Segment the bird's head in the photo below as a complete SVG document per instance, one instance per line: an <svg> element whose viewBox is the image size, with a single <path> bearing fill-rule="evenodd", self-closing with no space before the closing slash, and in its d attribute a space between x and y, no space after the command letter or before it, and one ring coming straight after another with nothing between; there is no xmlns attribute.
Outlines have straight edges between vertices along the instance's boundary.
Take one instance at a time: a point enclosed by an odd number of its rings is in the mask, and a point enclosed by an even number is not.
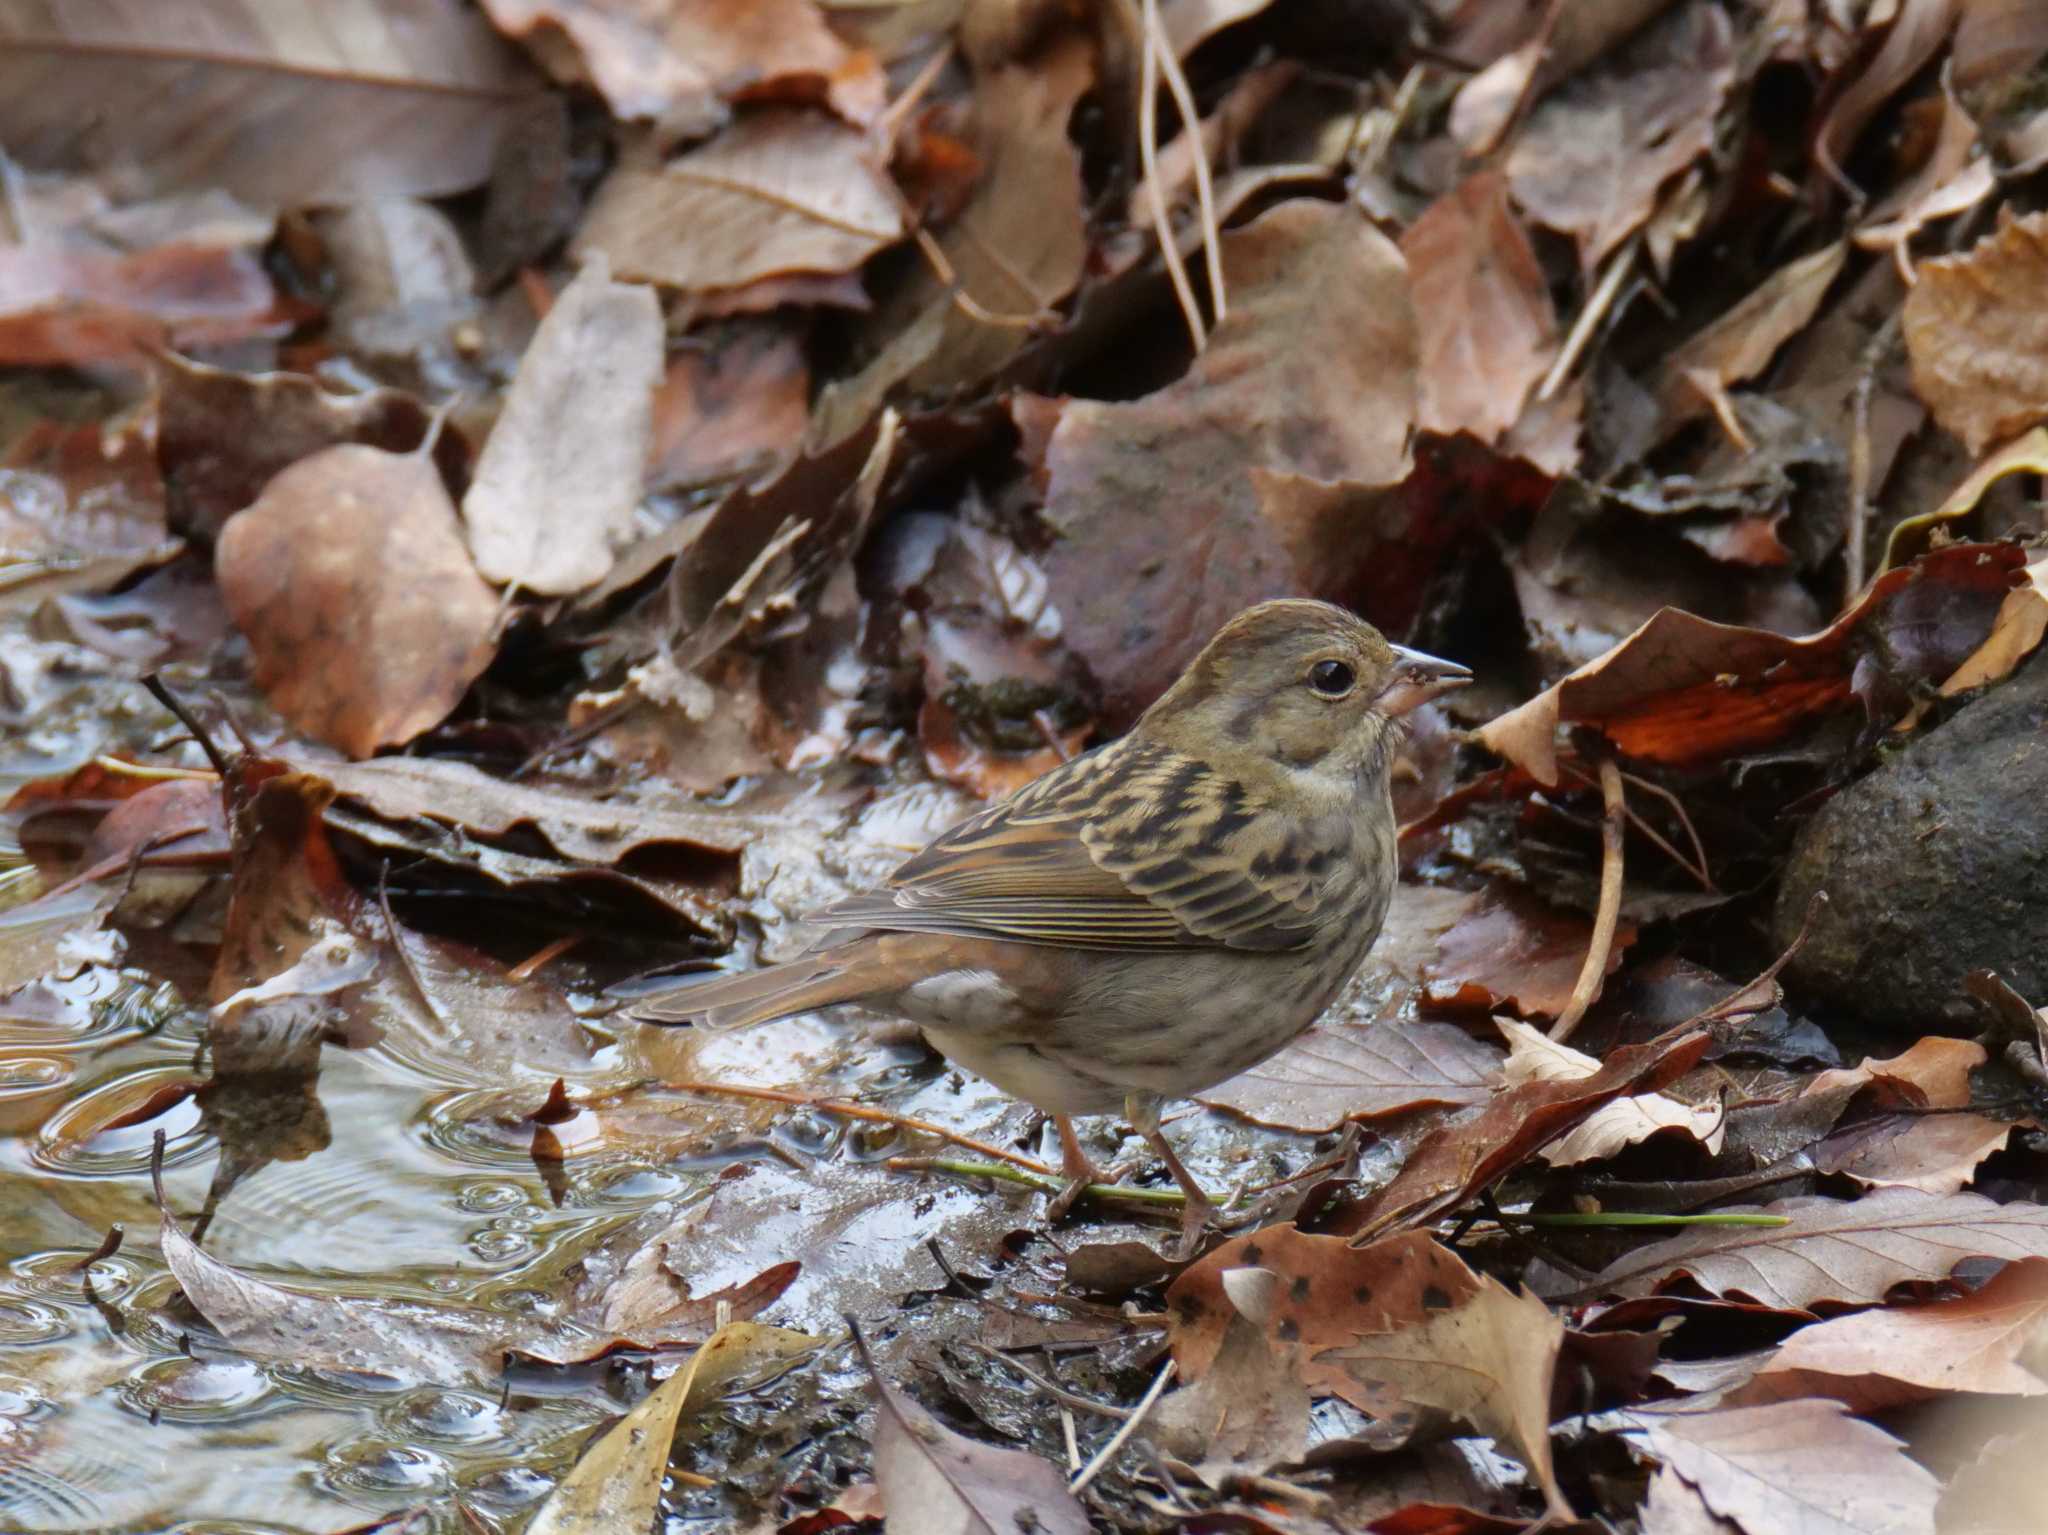
<svg viewBox="0 0 2048 1535"><path fill-rule="evenodd" d="M1350 784L1385 773L1401 717L1431 698L1473 680L1468 668L1388 642L1371 624L1332 604L1302 599L1280 599L1251 606L1224 626L1134 728L1184 753L1213 760L1241 756L1263 759L1294 776Z"/></svg>

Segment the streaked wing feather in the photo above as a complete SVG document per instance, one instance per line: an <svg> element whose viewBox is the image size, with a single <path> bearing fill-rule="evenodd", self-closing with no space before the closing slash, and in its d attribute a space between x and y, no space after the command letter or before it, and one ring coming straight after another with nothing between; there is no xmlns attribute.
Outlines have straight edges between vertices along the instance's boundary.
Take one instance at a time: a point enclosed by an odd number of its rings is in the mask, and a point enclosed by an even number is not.
<svg viewBox="0 0 2048 1535"><path fill-rule="evenodd" d="M1300 851L1298 830L1258 804L1241 785L1165 748L1126 738L1063 765L1011 797L961 822L899 868L884 886L831 905L808 919L829 925L940 932L1067 946L1118 949L1209 947L1272 950L1298 947L1312 939L1320 884Z"/></svg>

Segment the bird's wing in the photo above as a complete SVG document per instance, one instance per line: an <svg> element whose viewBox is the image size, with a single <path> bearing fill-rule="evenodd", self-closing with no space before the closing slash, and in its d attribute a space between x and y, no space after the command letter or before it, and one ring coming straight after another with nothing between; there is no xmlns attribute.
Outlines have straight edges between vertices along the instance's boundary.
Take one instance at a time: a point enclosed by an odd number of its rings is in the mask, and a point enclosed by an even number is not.
<svg viewBox="0 0 2048 1535"><path fill-rule="evenodd" d="M1065 764L1012 796L955 826L899 868L883 886L829 906L807 919L829 925L936 931L1051 945L1128 950L1201 947L1278 951L1309 942L1328 855L1311 853L1287 819L1266 811L1241 784L1169 749L1127 738Z"/></svg>

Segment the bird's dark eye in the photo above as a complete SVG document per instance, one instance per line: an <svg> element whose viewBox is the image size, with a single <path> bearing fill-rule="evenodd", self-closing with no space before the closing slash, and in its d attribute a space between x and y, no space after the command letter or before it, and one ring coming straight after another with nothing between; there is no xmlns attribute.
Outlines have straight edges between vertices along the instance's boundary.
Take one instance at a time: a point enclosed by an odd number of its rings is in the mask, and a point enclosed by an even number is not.
<svg viewBox="0 0 2048 1535"><path fill-rule="evenodd" d="M1351 667L1340 661L1326 659L1318 662L1312 667L1309 677L1310 686L1324 697L1339 698L1348 693L1355 684L1355 673Z"/></svg>

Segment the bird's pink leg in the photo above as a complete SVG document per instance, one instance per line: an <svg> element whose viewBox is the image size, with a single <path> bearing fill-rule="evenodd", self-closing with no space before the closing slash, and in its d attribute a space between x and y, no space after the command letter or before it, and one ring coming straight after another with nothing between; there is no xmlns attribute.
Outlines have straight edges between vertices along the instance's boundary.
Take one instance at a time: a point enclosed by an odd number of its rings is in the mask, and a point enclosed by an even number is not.
<svg viewBox="0 0 2048 1535"><path fill-rule="evenodd" d="M1105 1181L1103 1176L1081 1143L1070 1116L1056 1114L1053 1119L1061 1144L1062 1156L1061 1170L1067 1181L1060 1191L1049 1199L1046 1212L1048 1221L1056 1222L1064 1218L1088 1184Z"/></svg>
<svg viewBox="0 0 2048 1535"><path fill-rule="evenodd" d="M1155 1094L1135 1092L1126 1098L1126 1115L1133 1127L1160 1158L1186 1197L1179 1240L1168 1256L1175 1262L1189 1261L1198 1253L1214 1208L1206 1192L1181 1161L1160 1128L1160 1101Z"/></svg>

